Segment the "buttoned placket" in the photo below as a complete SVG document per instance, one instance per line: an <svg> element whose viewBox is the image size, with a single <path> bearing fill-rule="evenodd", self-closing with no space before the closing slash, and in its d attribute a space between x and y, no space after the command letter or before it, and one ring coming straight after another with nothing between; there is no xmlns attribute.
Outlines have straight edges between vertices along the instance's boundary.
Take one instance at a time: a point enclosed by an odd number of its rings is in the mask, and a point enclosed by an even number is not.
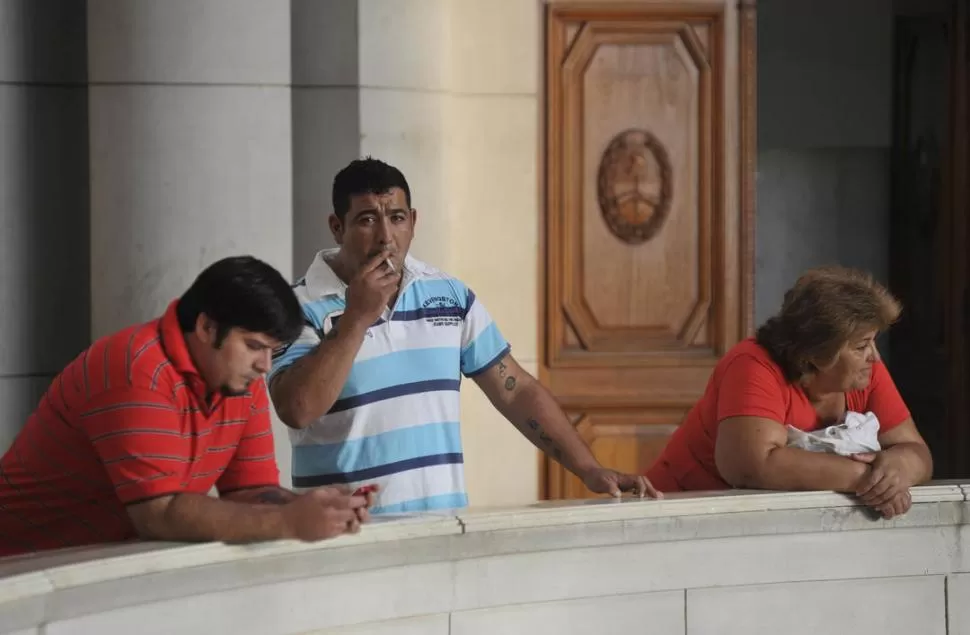
<svg viewBox="0 0 970 635"><path fill-rule="evenodd" d="M415 276L411 274L410 270L405 267L402 279L402 283L396 298L393 309L385 306L382 314L382 318L385 323L388 342L392 342L395 328L394 324L393 315L397 312L407 289L415 280Z"/></svg>

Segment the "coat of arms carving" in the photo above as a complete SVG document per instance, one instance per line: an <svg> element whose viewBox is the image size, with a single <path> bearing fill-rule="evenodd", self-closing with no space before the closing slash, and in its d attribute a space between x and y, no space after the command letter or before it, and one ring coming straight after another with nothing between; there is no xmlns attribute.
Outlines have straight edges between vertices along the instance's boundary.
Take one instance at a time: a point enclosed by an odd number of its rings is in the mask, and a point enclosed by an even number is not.
<svg viewBox="0 0 970 635"><path fill-rule="evenodd" d="M669 212L672 193L672 169L666 149L656 137L647 131L630 129L617 134L611 141L601 159L598 174L598 200L602 215L611 232L620 239L629 244L638 244L653 238L661 228Z"/></svg>

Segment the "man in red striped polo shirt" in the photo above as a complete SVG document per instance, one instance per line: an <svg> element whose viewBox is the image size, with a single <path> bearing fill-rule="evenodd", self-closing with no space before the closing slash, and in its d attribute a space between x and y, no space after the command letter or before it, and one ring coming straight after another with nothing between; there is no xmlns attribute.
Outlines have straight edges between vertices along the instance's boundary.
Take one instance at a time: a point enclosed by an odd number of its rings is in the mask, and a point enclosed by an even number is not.
<svg viewBox="0 0 970 635"><path fill-rule="evenodd" d="M242 542L289 538L315 541L355 530L367 517L367 498L324 487L301 495L279 488L267 394L262 375L270 368L273 349L298 337L303 325L302 311L288 283L269 265L249 256L223 259L204 270L182 297L172 302L162 317L100 339L71 363L54 380L17 438L0 460L0 556L87 544L143 539ZM207 495L214 485L220 497Z"/></svg>

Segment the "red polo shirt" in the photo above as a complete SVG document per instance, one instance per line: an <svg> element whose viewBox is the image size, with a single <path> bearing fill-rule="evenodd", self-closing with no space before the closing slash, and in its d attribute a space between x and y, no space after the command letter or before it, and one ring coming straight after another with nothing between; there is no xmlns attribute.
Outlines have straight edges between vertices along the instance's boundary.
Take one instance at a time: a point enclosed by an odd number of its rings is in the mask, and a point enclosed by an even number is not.
<svg viewBox="0 0 970 635"><path fill-rule="evenodd" d="M701 399L689 412L683 422L671 437L661 455L645 474L654 486L664 492L730 489L729 485L720 476L715 463L714 454L719 422L732 417L745 416L765 418L806 431L813 431L831 424L819 420L816 412L802 388L787 381L782 370L752 337L736 345L718 362ZM865 389L845 392L847 410L862 413L872 411L880 421L880 433L890 430L910 418L910 414L883 362L873 364L871 379Z"/></svg>
<svg viewBox="0 0 970 635"><path fill-rule="evenodd" d="M67 366L54 380L6 454L0 460L0 556L54 548L133 539L136 535L124 505L181 492L207 494L214 484L220 493L243 488L279 485L265 382L259 378L243 396L206 398L206 386L191 359L176 316L174 301L160 319L129 328L98 341Z"/></svg>

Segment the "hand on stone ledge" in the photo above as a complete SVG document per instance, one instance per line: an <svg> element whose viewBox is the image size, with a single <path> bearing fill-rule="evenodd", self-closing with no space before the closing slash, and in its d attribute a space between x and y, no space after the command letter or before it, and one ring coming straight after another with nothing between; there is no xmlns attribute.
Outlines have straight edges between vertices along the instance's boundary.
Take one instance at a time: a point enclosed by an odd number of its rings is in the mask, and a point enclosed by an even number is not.
<svg viewBox="0 0 970 635"><path fill-rule="evenodd" d="M629 491L641 498L648 496L657 499L664 497L645 476L626 474L605 468L596 468L590 470L583 475L583 481L586 487L592 492L609 494L615 497L620 497L622 492Z"/></svg>

